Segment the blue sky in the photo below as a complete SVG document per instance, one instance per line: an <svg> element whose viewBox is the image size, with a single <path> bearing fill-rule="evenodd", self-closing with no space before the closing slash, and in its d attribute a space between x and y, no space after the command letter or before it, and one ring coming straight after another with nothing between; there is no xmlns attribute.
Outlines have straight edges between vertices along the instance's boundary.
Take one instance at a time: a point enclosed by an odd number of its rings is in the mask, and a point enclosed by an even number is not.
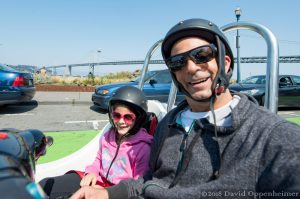
<svg viewBox="0 0 300 199"><path fill-rule="evenodd" d="M279 1L269 0L156 0L60 0L13 0L7 1L1 0L0 23L1 27L0 40L0 63L11 64L23 64L34 65L39 67L44 66L90 62L96 61L143 60L149 49L155 42L162 38L171 27L181 20L191 18L203 18L208 19L220 26L237 21L233 10L239 6L242 10L241 21L257 22L269 28L277 37L280 49L280 55L300 55L300 26L299 22L300 16L300 1L292 0ZM241 56L266 56L266 45L259 35L248 31L240 31L241 39ZM241 68L242 78L265 72L265 64L243 64ZM289 73L300 74L299 64L280 64L280 73L284 74ZM96 73L100 74L106 71L117 70L121 71L129 69L142 68L136 64L135 66L113 66L96 68ZM235 54L236 50L234 41L235 31L226 33ZM88 73L86 68L74 69L74 73ZM152 58L161 59L160 52L156 52ZM96 52L101 49L101 53Z"/></svg>

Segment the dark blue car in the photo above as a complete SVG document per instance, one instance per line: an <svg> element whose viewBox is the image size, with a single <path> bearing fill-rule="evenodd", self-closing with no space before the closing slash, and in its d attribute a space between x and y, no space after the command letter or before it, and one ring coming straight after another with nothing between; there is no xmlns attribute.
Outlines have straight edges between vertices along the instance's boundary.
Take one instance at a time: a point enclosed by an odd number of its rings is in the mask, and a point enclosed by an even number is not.
<svg viewBox="0 0 300 199"><path fill-rule="evenodd" d="M26 101L30 101L34 96L36 91L34 84L33 76L31 73L21 72L14 69L6 65L4 65L0 64L0 105L13 104Z"/></svg>
<svg viewBox="0 0 300 199"><path fill-rule="evenodd" d="M281 107L300 107L300 76L292 75L279 75L278 92L278 106ZM229 85L229 89L231 90L240 92L245 93L249 95L252 95L258 102L262 107L264 105L265 97L265 89L266 79L265 75L259 75L255 76L252 76L247 78L239 83Z"/></svg>
<svg viewBox="0 0 300 199"><path fill-rule="evenodd" d="M156 71L149 71L146 75L145 82L143 90L148 100L158 100L165 103L167 102L171 86L172 80L169 70L158 70ZM134 80L129 82L116 83L99 86L96 87L95 92L92 96L92 100L94 104L100 107L101 109L106 110L108 109L108 103L113 93L119 88L126 85L138 86L139 81L140 77L139 77ZM176 103L184 99L184 95L181 93L177 93Z"/></svg>

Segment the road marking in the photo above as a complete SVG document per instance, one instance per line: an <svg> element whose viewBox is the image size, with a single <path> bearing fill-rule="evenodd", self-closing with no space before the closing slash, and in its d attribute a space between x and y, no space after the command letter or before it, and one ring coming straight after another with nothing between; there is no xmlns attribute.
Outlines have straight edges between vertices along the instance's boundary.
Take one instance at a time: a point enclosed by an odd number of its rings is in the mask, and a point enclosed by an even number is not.
<svg viewBox="0 0 300 199"><path fill-rule="evenodd" d="M281 114L294 114L296 112L287 111L283 111L285 112L278 112Z"/></svg>
<svg viewBox="0 0 300 199"><path fill-rule="evenodd" d="M65 121L64 123L68 124L77 123L87 123L102 122L107 122L110 120L86 120L84 121Z"/></svg>
<svg viewBox="0 0 300 199"><path fill-rule="evenodd" d="M91 124L93 124L93 128L96 130L99 130L99 124L100 122L95 121Z"/></svg>
<svg viewBox="0 0 300 199"><path fill-rule="evenodd" d="M21 113L17 114L3 114L6 116L31 116L35 114L32 113Z"/></svg>
<svg viewBox="0 0 300 199"><path fill-rule="evenodd" d="M68 124L83 123L92 123L93 127L93 129L97 130L101 130L99 128L100 125L99 124L104 122L106 123L110 120L88 120L84 121L66 121L63 123Z"/></svg>
<svg viewBox="0 0 300 199"><path fill-rule="evenodd" d="M290 115L294 116L298 116L296 117L300 116L300 115L296 114L290 114Z"/></svg>
<svg viewBox="0 0 300 199"><path fill-rule="evenodd" d="M299 117L300 115L298 112L290 111L286 111L282 112L278 112L278 114L284 116L289 117L287 116Z"/></svg>

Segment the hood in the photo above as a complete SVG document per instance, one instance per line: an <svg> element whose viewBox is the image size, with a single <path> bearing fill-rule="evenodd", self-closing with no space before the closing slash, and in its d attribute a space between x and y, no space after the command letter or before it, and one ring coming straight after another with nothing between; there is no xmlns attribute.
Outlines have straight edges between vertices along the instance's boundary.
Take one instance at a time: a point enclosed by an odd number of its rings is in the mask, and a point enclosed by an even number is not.
<svg viewBox="0 0 300 199"><path fill-rule="evenodd" d="M131 136L124 141L123 143L126 144L124 143L131 145L140 144L138 143L142 142L146 143L151 144L153 137L153 136L149 134L145 128L141 128L135 135Z"/></svg>
<svg viewBox="0 0 300 199"><path fill-rule="evenodd" d="M138 83L139 82L131 81L129 82L121 82L109 84L98 86L97 85L96 89L107 89L116 88L116 89L121 87L124 86L134 86L136 85L137 87Z"/></svg>
<svg viewBox="0 0 300 199"><path fill-rule="evenodd" d="M146 143L150 145L152 141L153 137L152 135L148 134L148 133L145 128L141 128L136 134L129 137L125 140L123 141L121 145L122 147L129 146L137 145L141 143L141 142ZM111 144L112 146L117 147L115 133L113 128L111 128L110 131L109 131L104 135L107 142Z"/></svg>
<svg viewBox="0 0 300 199"><path fill-rule="evenodd" d="M234 84L229 85L229 87L227 87L231 90L238 91L248 90L257 89L264 89L265 87L265 85L263 84L249 84L238 83Z"/></svg>

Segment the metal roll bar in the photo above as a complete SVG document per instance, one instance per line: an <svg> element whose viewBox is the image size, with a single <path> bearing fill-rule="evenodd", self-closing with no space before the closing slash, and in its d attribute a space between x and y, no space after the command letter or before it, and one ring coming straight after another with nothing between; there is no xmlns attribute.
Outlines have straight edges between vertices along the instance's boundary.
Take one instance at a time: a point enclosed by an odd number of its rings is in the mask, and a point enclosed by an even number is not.
<svg viewBox="0 0 300 199"><path fill-rule="evenodd" d="M147 71L148 71L148 67L150 63L151 58L156 49L162 45L163 39L162 39L158 41L148 50L146 57L144 61L143 67L141 73L141 77L138 86L138 88L142 90L142 89L144 85L145 80ZM173 81L172 82L172 83L168 99L167 108L167 112L171 110L173 107L175 103L177 91L177 89Z"/></svg>
<svg viewBox="0 0 300 199"><path fill-rule="evenodd" d="M254 31L260 34L265 40L267 44L267 59L266 82L266 86L265 101L264 106L272 112L277 114L278 104L278 84L279 62L279 51L277 39L274 35L269 29L264 26L257 23L249 22L236 22L220 27L225 32L238 29L246 29ZM138 87L142 90L144 83L145 79L145 75L148 70L148 66L150 62L151 57L156 49L161 46L163 40L159 40L151 47L146 56L143 67L141 73L141 78ZM177 89L173 81L172 83L169 96L167 106L167 111L171 110L174 106L177 92Z"/></svg>
<svg viewBox="0 0 300 199"><path fill-rule="evenodd" d="M264 106L272 112L277 114L278 106L278 85L279 63L279 49L277 40L273 33L267 28L266 27L262 25L257 23L241 22L234 22L236 23L231 23L220 28L225 32L238 29L246 29L254 31L261 35L265 40L267 44L267 63L265 93L265 101Z"/></svg>
<svg viewBox="0 0 300 199"><path fill-rule="evenodd" d="M157 48L161 46L163 40L162 39L158 41L149 49L149 50L144 61L143 67L141 72L141 76L138 86L138 88L142 90L143 86L144 86L145 78L147 76L145 76L148 70L148 65L150 64L150 60L153 54Z"/></svg>

